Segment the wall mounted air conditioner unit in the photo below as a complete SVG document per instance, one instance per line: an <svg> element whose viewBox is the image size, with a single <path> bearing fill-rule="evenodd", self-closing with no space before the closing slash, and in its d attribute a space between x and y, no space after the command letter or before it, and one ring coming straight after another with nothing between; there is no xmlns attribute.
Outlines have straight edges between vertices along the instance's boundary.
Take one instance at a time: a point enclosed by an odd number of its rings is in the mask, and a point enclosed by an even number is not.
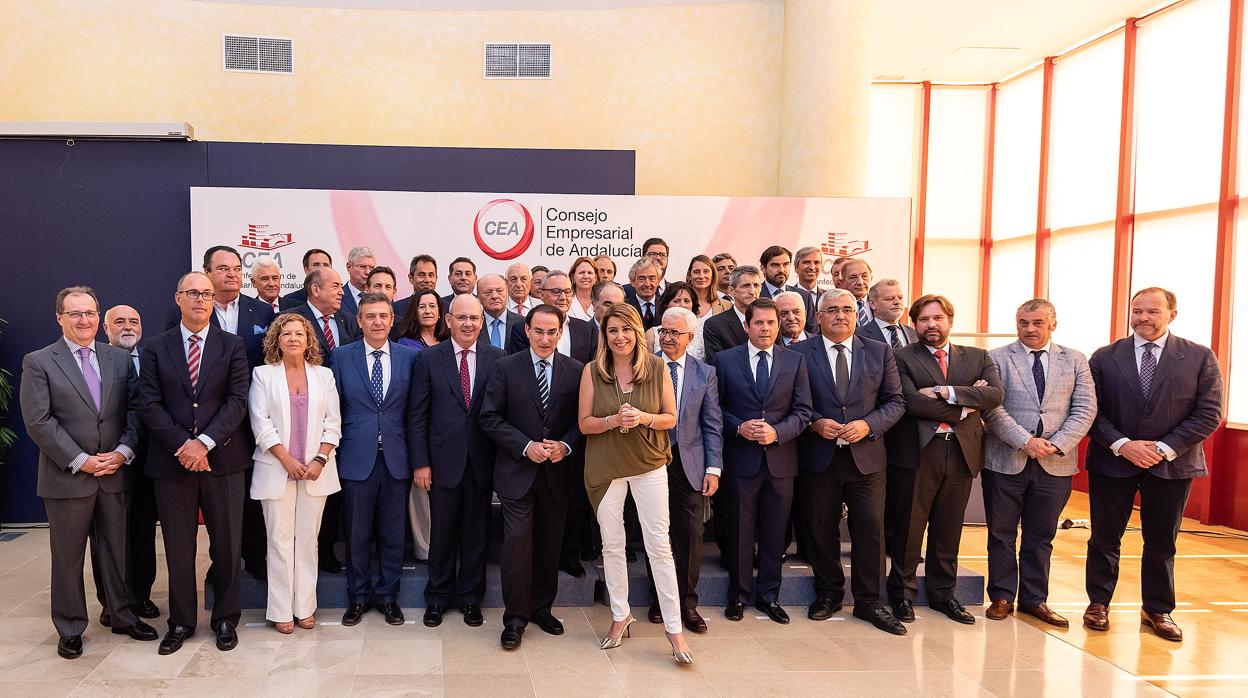
<svg viewBox="0 0 1248 698"><path fill-rule="evenodd" d="M119 140L170 140L189 141L194 140L193 126L185 122L40 122L0 121L0 138L12 139L21 138L44 139L49 138Z"/></svg>

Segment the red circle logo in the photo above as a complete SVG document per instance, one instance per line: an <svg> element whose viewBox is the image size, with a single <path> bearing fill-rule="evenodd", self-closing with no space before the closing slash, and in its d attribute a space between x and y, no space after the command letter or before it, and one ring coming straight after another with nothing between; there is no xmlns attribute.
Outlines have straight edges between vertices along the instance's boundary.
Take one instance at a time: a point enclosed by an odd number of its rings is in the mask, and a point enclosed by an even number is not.
<svg viewBox="0 0 1248 698"><path fill-rule="evenodd" d="M495 199L484 205L475 216L473 226L474 238L480 249L490 257L500 260L508 260L516 258L525 252L531 244L534 236L534 222L528 210L522 204L510 199Z"/></svg>

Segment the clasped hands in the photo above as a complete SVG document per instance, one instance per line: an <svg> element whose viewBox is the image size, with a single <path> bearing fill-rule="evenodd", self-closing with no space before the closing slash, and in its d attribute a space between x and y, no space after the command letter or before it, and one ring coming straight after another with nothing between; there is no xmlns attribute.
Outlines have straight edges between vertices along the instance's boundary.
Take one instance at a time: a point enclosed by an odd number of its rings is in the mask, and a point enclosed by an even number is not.
<svg viewBox="0 0 1248 698"><path fill-rule="evenodd" d="M742 422L737 431L740 436L746 440L753 441L761 445L769 445L777 441L778 436L774 427L761 418L756 418Z"/></svg>
<svg viewBox="0 0 1248 698"><path fill-rule="evenodd" d="M316 481L323 470L324 465L318 460L314 458L306 463L302 463L288 453L279 461L286 470L288 474L288 480L305 480Z"/></svg>
<svg viewBox="0 0 1248 698"><path fill-rule="evenodd" d="M870 433L870 427L865 421L861 419L842 424L830 418L820 418L811 423L810 428L821 437L828 440L842 439L851 444L860 441Z"/></svg>
<svg viewBox="0 0 1248 698"><path fill-rule="evenodd" d="M560 442L546 439L541 441L534 441L528 445L524 452L526 457L530 460L536 463L548 462L557 463L564 459L568 454L568 449Z"/></svg>
<svg viewBox="0 0 1248 698"><path fill-rule="evenodd" d="M1159 451L1155 441L1145 440L1130 440L1119 448L1118 454L1139 467L1147 469L1161 462L1165 458Z"/></svg>
<svg viewBox="0 0 1248 698"><path fill-rule="evenodd" d="M208 462L208 450L205 444L198 439L188 439L174 454L185 469L194 472L209 472L211 469Z"/></svg>
<svg viewBox="0 0 1248 698"><path fill-rule="evenodd" d="M125 462L125 457L119 452L114 451L105 453L99 453L93 456L89 456L82 466L80 470L96 477L102 477L116 473Z"/></svg>

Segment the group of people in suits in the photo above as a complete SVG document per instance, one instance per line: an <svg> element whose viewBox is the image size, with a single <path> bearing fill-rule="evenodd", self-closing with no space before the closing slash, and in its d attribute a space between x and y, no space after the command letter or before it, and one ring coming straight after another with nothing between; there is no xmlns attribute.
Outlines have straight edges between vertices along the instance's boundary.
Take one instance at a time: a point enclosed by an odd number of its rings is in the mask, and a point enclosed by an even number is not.
<svg viewBox="0 0 1248 698"><path fill-rule="evenodd" d="M612 280L615 262L596 260L589 321L572 316L578 281L561 271L512 265L505 275L483 274L465 257L451 263L452 294L425 308L424 295L436 285L437 261L421 254L408 267L413 296L395 301L398 277L365 247L350 250L345 285L324 250L307 253L302 295L278 298L270 261L262 259L249 270L258 298L242 295L242 258L229 246L208 249L202 269L179 278L166 330L140 347L141 323L133 308L115 305L103 318L109 343L97 341L100 305L89 287L66 287L55 300L62 337L23 361L20 398L28 433L40 448L38 492L47 505L52 555L52 613L62 657L80 657L87 618L82 573L89 540L104 625L141 641L160 638L153 628L154 522L160 520L169 576L169 620L158 652L173 654L195 633L198 617L195 562L200 516L210 543L211 627L222 652L236 647L243 568L269 582L267 617L282 634L315 627L317 571L346 572L345 626L375 607L391 625L406 622L398 598L407 529L427 535L429 572L422 623L433 628L454 608L469 626L480 626L493 496L497 494L502 520L503 648L519 648L530 621L549 634L564 633L553 612L560 572L585 575L581 562L601 556L613 617L600 646L616 648L631 634L627 563L644 546L652 601L647 618L663 625L677 663L694 661L683 631L707 632L698 597L704 523L711 517L730 588L724 617L739 622L750 604L778 623L790 622L779 596L783 563L793 537L813 569L816 594L807 617L825 621L843 608L846 595L839 526L848 510L853 616L899 636L913 620L921 559L929 606L961 624L976 621L954 595L962 523L974 478L983 473L988 529L990 620L1018 611L1059 626L1068 622L1046 606L1051 546L1086 434L1092 515L1084 626L1104 631L1117 578L1120 543L1138 493L1143 524L1143 623L1164 639L1182 639L1173 618L1175 542L1192 479L1207 474L1201 445L1221 420L1221 378L1212 351L1168 332L1178 301L1164 288L1142 289L1131 300L1132 335L1085 357L1052 342L1057 310L1043 298L1027 301L1016 311L1018 341L990 352L949 342L955 308L944 296L928 294L908 305L897 280L872 280L870 265L858 258L835 260L832 289L817 286L824 262L819 249L767 248L758 266L738 265L730 254L694 258L687 282L665 282L668 245L652 238L622 287ZM709 293L720 312L697 313ZM345 541L345 566L338 562L334 543ZM700 338L704 359L689 350Z"/></svg>

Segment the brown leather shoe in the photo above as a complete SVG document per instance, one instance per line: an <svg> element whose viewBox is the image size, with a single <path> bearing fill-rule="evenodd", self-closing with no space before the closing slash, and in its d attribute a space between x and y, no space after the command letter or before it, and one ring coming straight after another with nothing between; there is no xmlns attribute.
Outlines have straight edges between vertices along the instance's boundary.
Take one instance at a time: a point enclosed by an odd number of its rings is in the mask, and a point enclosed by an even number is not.
<svg viewBox="0 0 1248 698"><path fill-rule="evenodd" d="M1090 603L1085 610L1083 617L1083 625L1089 629L1099 631L1106 631L1109 627L1108 609L1106 605L1097 603Z"/></svg>
<svg viewBox="0 0 1248 698"><path fill-rule="evenodd" d="M984 615L989 619L994 620L1004 620L1014 609L1014 604L1004 599L994 599Z"/></svg>
<svg viewBox="0 0 1248 698"><path fill-rule="evenodd" d="M1169 613L1150 613L1146 611L1141 611L1141 623L1146 626L1151 628L1156 635L1163 639L1174 642L1181 642L1183 638L1182 631L1172 619Z"/></svg>
<svg viewBox="0 0 1248 698"><path fill-rule="evenodd" d="M1051 610L1046 604L1042 603L1035 606L1029 607L1019 606L1019 612L1030 615L1046 623L1056 627L1065 628L1069 628L1069 621L1064 617Z"/></svg>

